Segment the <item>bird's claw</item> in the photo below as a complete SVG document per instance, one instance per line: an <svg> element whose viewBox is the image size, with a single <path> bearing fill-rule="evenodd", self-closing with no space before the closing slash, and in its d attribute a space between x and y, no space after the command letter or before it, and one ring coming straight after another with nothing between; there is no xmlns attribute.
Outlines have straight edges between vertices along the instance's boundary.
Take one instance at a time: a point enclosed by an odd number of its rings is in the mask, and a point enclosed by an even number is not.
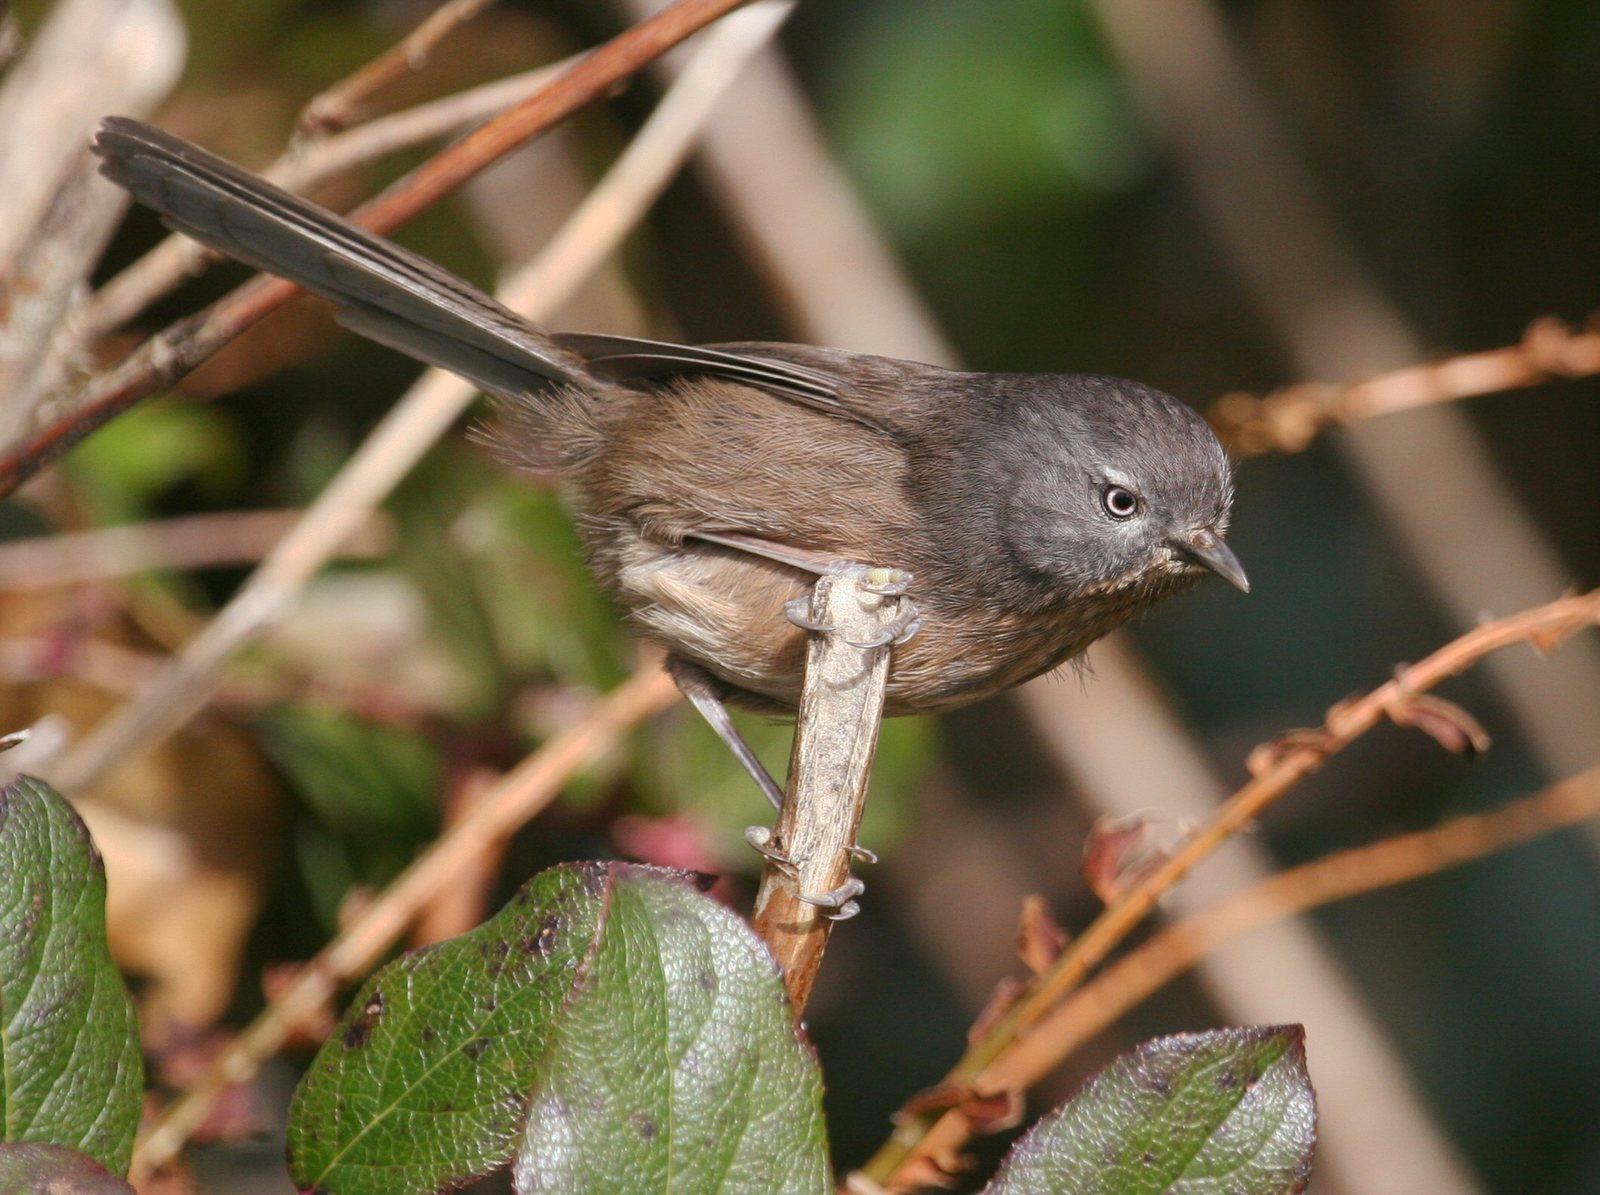
<svg viewBox="0 0 1600 1195"><path fill-rule="evenodd" d="M792 599L785 603L785 616L790 623L806 631L830 635L836 628L830 624L817 621L809 616L810 598L802 596Z"/></svg>
<svg viewBox="0 0 1600 1195"><path fill-rule="evenodd" d="M855 899L865 892L865 882L852 875L831 891L819 894L795 893L795 898L804 903L827 910L829 921L845 921L860 913L860 903ZM752 825L745 830L746 842L765 858L792 883L798 883L798 862L787 854L771 828L763 825ZM847 850L852 858L870 864L878 863L878 856L867 848L852 844Z"/></svg>
<svg viewBox="0 0 1600 1195"><path fill-rule="evenodd" d="M908 599L902 599L900 611L895 618L870 639L863 641L848 640L849 645L860 650L869 650L887 646L899 646L911 639L921 628L922 620L915 603Z"/></svg>
<svg viewBox="0 0 1600 1195"><path fill-rule="evenodd" d="M910 640L921 628L922 620L915 604L908 599L901 599L901 609L894 619L868 640L848 640L849 645L860 650L869 650L887 646L899 646ZM790 623L810 633L832 634L837 628L830 624L816 620L810 616L810 598L798 597L785 602L785 616Z"/></svg>
<svg viewBox="0 0 1600 1195"><path fill-rule="evenodd" d="M797 861L790 858L784 850L770 827L762 825L753 825L746 828L744 838L749 845L792 880L799 878Z"/></svg>
<svg viewBox="0 0 1600 1195"><path fill-rule="evenodd" d="M845 921L860 913L860 905L855 898L864 893L866 885L857 877L849 875L844 882L829 892L818 894L795 893L795 898L804 903L827 910L828 920Z"/></svg>

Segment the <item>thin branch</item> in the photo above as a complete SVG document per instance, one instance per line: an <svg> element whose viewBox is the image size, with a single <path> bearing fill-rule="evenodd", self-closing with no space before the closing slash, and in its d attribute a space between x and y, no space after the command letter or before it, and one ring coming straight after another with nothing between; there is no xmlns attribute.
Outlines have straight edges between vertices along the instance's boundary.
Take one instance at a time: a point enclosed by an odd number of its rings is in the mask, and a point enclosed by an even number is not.
<svg viewBox="0 0 1600 1195"><path fill-rule="evenodd" d="M449 374L431 369L402 397L311 506L304 517L221 611L188 643L140 698L109 715L71 752L51 779L65 791L90 783L131 749L156 745L202 708L211 682L234 652L263 633L290 609L303 586L471 404L476 389ZM507 305L537 319L558 308L627 235L680 166L717 103L748 58L773 36L793 5L768 1L722 26L696 51L692 61L618 160L537 259L507 282L500 296Z"/></svg>
<svg viewBox="0 0 1600 1195"><path fill-rule="evenodd" d="M1241 458L1276 452L1302 452L1327 428L1428 406L1600 374L1600 331L1593 316L1580 331L1553 317L1543 317L1533 322L1517 344L1393 370L1345 385L1306 383L1282 388L1264 396L1236 393L1223 396L1211 406L1209 418L1231 453Z"/></svg>
<svg viewBox="0 0 1600 1195"><path fill-rule="evenodd" d="M432 844L288 983L185 1093L165 1111L139 1145L133 1168L136 1183L174 1159L224 1091L253 1077L263 1060L279 1049L289 1034L334 999L342 986L363 976L398 940L437 894L446 889L462 868L495 849L548 805L571 778L615 749L630 730L674 704L679 694L664 671L650 664L596 703L577 725L551 739L508 774L454 826Z"/></svg>
<svg viewBox="0 0 1600 1195"><path fill-rule="evenodd" d="M875 596L847 577L822 577L813 588L810 617L831 630L809 635L803 689L797 718L788 786L773 835L761 845L767 859L752 921L780 965L796 1018L802 1013L817 974L832 925L828 910L802 897L839 891L848 878L878 737L890 660L888 645L864 648L855 645L874 641L895 621L901 602ZM839 911L854 912L853 902Z"/></svg>
<svg viewBox="0 0 1600 1195"><path fill-rule="evenodd" d="M656 16L633 26L580 59L552 83L444 149L352 213L351 220L372 231L389 232L450 194L474 175L537 134L608 94L613 87L695 32L748 0L680 0ZM282 280L257 277L205 309L152 336L113 369L89 383L69 405L70 410L0 456L0 498L5 497L45 465L95 429L149 395L170 386L204 360L296 295L299 288Z"/></svg>
<svg viewBox="0 0 1600 1195"><path fill-rule="evenodd" d="M0 680L9 686L32 684L66 677L109 693L127 697L134 695L159 665L159 657L99 639L89 638L65 642L58 635L37 634L0 637ZM47 764L49 753L43 753L28 765L35 770Z"/></svg>
<svg viewBox="0 0 1600 1195"><path fill-rule="evenodd" d="M1251 753L1252 780L1229 797L1208 824L1182 842L1167 860L1105 910L1071 943L1053 966L1035 978L1016 1003L975 1040L939 1086L969 1091L989 1066L1044 1017L1153 911L1160 897L1226 841L1253 823L1271 804L1320 767L1325 760L1386 719L1425 726L1424 714L1429 708L1418 696L1498 649L1525 642L1545 651L1583 628L1600 625L1600 589L1564 598L1471 630L1414 665L1401 667L1389 683L1332 707L1319 729L1294 732ZM951 1140L964 1140L969 1132L966 1115L958 1108L906 1114L888 1140L862 1170L867 1178L888 1187L920 1160L948 1156Z"/></svg>
<svg viewBox="0 0 1600 1195"><path fill-rule="evenodd" d="M13 12L7 4L4 11L0 13L0 70L8 67L22 52L26 44Z"/></svg>
<svg viewBox="0 0 1600 1195"><path fill-rule="evenodd" d="M155 570L184 570L255 563L268 553L304 514L298 510L265 510L201 514L141 523L12 540L0 544L0 590L35 590L102 580ZM371 559L388 553L394 544L393 528L388 520L375 514L341 546L341 556Z"/></svg>
<svg viewBox="0 0 1600 1195"><path fill-rule="evenodd" d="M540 89L577 60L570 58L374 119L344 132L294 145L262 172L264 177L292 191L305 192L326 180L394 152L462 130L514 105ZM74 315L86 342L92 342L115 330L188 279L198 275L207 264L221 259L218 254L186 236L174 233L107 281Z"/></svg>
<svg viewBox="0 0 1600 1195"><path fill-rule="evenodd" d="M1402 884L1456 867L1600 816L1600 770L1597 766L1494 811L1459 817L1425 830L1342 851L1280 873L1164 929L1122 957L1049 1013L983 1072L976 1086L988 1090L1021 1090L1038 1082L1081 1046L1165 984L1229 942L1270 923L1338 901Z"/></svg>
<svg viewBox="0 0 1600 1195"><path fill-rule="evenodd" d="M185 42L181 17L168 0L68 0L55 6L27 52L0 84L0 129L6 134L0 145L0 272L8 285L14 280L8 271L51 205L53 197L87 153L84 135L111 104L146 110L164 96L182 69Z"/></svg>
<svg viewBox="0 0 1600 1195"><path fill-rule="evenodd" d="M127 206L128 196L98 176L86 136L104 111L145 115L173 88L183 67L185 36L181 18L169 0L71 0L56 6L36 43L0 87L0 295L0 395L0 444L20 439L54 416L45 401L60 391L77 360L81 340L66 317Z"/></svg>
<svg viewBox="0 0 1600 1195"><path fill-rule="evenodd" d="M301 130L313 133L343 129L352 123L360 107L382 88L402 77L423 67L434 49L455 30L488 8L496 0L447 0L393 47L314 98L306 107L299 121Z"/></svg>

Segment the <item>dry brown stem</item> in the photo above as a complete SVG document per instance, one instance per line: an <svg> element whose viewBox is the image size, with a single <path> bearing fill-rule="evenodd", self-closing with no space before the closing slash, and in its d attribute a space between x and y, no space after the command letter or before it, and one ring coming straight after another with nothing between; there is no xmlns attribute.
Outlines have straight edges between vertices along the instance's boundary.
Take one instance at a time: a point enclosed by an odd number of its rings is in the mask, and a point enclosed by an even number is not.
<svg viewBox="0 0 1600 1195"><path fill-rule="evenodd" d="M1434 874L1600 816L1600 768L1593 768L1491 812L1459 817L1432 828L1345 850L1285 871L1166 928L1118 960L1060 1004L984 1071L978 1086L1018 1090L1036 1083L1087 1041L1160 988L1227 943L1266 924L1325 905Z"/></svg>
<svg viewBox="0 0 1600 1195"><path fill-rule="evenodd" d="M796 1017L803 1013L833 924L829 911L800 897L836 891L848 878L877 742L891 652L887 646L860 648L856 643L869 642L896 618L900 600L876 597L847 577L822 577L813 588L811 619L834 629L809 635L804 683L796 725L788 785L775 830L765 849L770 850L752 920L779 963Z"/></svg>
<svg viewBox="0 0 1600 1195"><path fill-rule="evenodd" d="M314 1016L336 997L341 987L363 975L394 945L419 914L462 870L495 849L549 804L573 776L614 750L631 729L673 704L679 694L668 676L652 662L596 703L575 726L551 739L506 776L349 923L333 941L295 975L182 1097L170 1106L141 1141L134 1164L135 1182L172 1161L224 1091L253 1077L262 1060L276 1052L296 1026Z"/></svg>
<svg viewBox="0 0 1600 1195"><path fill-rule="evenodd" d="M30 590L104 580L157 569L182 570L253 563L263 557L304 514L298 510L264 510L197 514L156 521L12 540L0 544L0 590ZM375 514L343 543L340 554L356 559L382 555L393 547L393 530L388 520Z"/></svg>
<svg viewBox="0 0 1600 1195"><path fill-rule="evenodd" d="M1600 624L1600 589L1564 598L1473 629L1416 664L1399 668L1389 683L1331 707L1321 728L1293 732L1251 754L1252 779L1224 802L1210 822L1181 843L1165 861L1108 908L1073 940L1055 964L1032 981L1024 994L953 1067L939 1086L985 1094L981 1082L989 1067L1044 1018L1152 912L1161 896L1231 837L1251 825L1262 812L1325 761L1378 724L1412 710L1417 696L1492 652L1521 642L1546 650L1581 629ZM958 1107L940 1113L930 1112L903 1116L894 1133L862 1170L867 1178L891 1188L928 1159L949 1158L972 1131L971 1119Z"/></svg>
<svg viewBox="0 0 1600 1195"><path fill-rule="evenodd" d="M1553 315L1535 320L1517 344L1392 370L1347 385L1301 383L1260 396L1243 393L1226 394L1211 406L1209 418L1231 453L1241 458L1276 452L1299 453L1330 427L1419 408L1562 380L1600 375L1600 334L1593 316L1582 329L1574 329Z"/></svg>
<svg viewBox="0 0 1600 1195"><path fill-rule="evenodd" d="M325 180L392 153L461 130L525 99L576 61L568 59L437 99L384 117L373 119L346 131L296 144L263 171L262 176L292 191L305 192ZM72 317L89 343L117 329L219 256L187 236L173 234L107 281Z"/></svg>
<svg viewBox="0 0 1600 1195"><path fill-rule="evenodd" d="M616 85L701 28L747 0L680 0L657 15L633 26L580 59L553 82L444 149L350 215L357 224L378 232L389 232L442 199L500 157L581 108L605 96ZM282 280L256 277L204 310L179 321L148 339L112 370L91 381L69 404L65 413L0 456L0 498L8 494L78 440L145 397L169 385L298 293L298 288Z"/></svg>
<svg viewBox="0 0 1600 1195"><path fill-rule="evenodd" d="M98 177L86 137L103 112L146 114L168 93L182 69L185 36L181 17L169 0L69 0L55 6L37 40L0 86L0 371L0 444L21 439L54 416L46 404L75 366L82 341L66 316L128 204L127 195Z"/></svg>
<svg viewBox="0 0 1600 1195"><path fill-rule="evenodd" d="M305 108L299 122L301 129L310 132L341 130L351 124L362 105L385 86L425 65L433 50L451 33L489 7L496 0L447 0L396 45L315 97Z"/></svg>

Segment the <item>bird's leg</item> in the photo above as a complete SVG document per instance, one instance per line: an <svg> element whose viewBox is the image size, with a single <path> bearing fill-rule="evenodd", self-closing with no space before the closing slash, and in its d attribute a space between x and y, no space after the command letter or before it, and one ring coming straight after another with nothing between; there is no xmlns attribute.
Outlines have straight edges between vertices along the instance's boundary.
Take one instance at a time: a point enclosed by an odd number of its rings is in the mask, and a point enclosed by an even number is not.
<svg viewBox="0 0 1600 1195"><path fill-rule="evenodd" d="M722 683L700 666L676 655L668 656L666 667L677 686L750 775L775 809L781 808L783 791L733 723L724 699L726 690Z"/></svg>
<svg viewBox="0 0 1600 1195"><path fill-rule="evenodd" d="M875 566L735 532L721 533L695 532L693 538L784 564L820 576L850 576L867 592L901 599L897 616L870 641L851 645L863 649L900 645L915 635L922 623L916 605L906 595L914 578L909 571L893 567ZM667 665L677 684L776 807L781 809L783 793L732 723L724 699L726 687L702 667L673 655ZM858 898L865 890L864 882L852 875L832 891L819 894L795 893L798 900L827 909L831 920L847 920L859 912ZM746 842L793 880L797 863L769 827L753 826L746 829ZM808 632L831 633L836 629L809 617L809 597L799 597L785 604L787 619ZM867 848L852 844L848 854L857 861L875 865L879 857Z"/></svg>
<svg viewBox="0 0 1600 1195"><path fill-rule="evenodd" d="M920 630L921 621L916 604L906 596L915 576L903 569L868 564L735 532L695 532L693 538L748 553L821 576L851 576L863 590L882 596L901 598L900 611L895 620L870 641L850 645L863 649L903 644ZM801 597L786 603L785 612L790 623L810 632L831 633L833 628L809 618L809 598Z"/></svg>
<svg viewBox="0 0 1600 1195"><path fill-rule="evenodd" d="M776 809L781 808L783 792L732 722L724 699L725 689L720 681L700 666L674 654L668 657L666 667L680 690L744 767ZM846 920L860 912L857 898L866 888L862 881L852 875L830 892L813 895L796 893L797 899L828 910L831 920ZM750 826L744 834L750 845L792 880L797 878L797 860L791 858L768 826ZM849 848L852 857L868 863L877 863L877 856L870 850L857 846Z"/></svg>

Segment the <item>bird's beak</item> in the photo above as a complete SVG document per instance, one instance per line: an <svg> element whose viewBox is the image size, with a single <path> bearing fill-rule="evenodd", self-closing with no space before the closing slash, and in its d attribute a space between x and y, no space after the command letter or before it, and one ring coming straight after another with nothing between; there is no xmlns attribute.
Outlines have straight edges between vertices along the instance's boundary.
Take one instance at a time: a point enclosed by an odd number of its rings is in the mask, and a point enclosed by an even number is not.
<svg viewBox="0 0 1600 1195"><path fill-rule="evenodd" d="M1208 529L1202 529L1191 534L1177 537L1172 541L1172 547L1181 556L1212 571L1246 593L1250 591L1249 580L1237 556L1216 533Z"/></svg>

